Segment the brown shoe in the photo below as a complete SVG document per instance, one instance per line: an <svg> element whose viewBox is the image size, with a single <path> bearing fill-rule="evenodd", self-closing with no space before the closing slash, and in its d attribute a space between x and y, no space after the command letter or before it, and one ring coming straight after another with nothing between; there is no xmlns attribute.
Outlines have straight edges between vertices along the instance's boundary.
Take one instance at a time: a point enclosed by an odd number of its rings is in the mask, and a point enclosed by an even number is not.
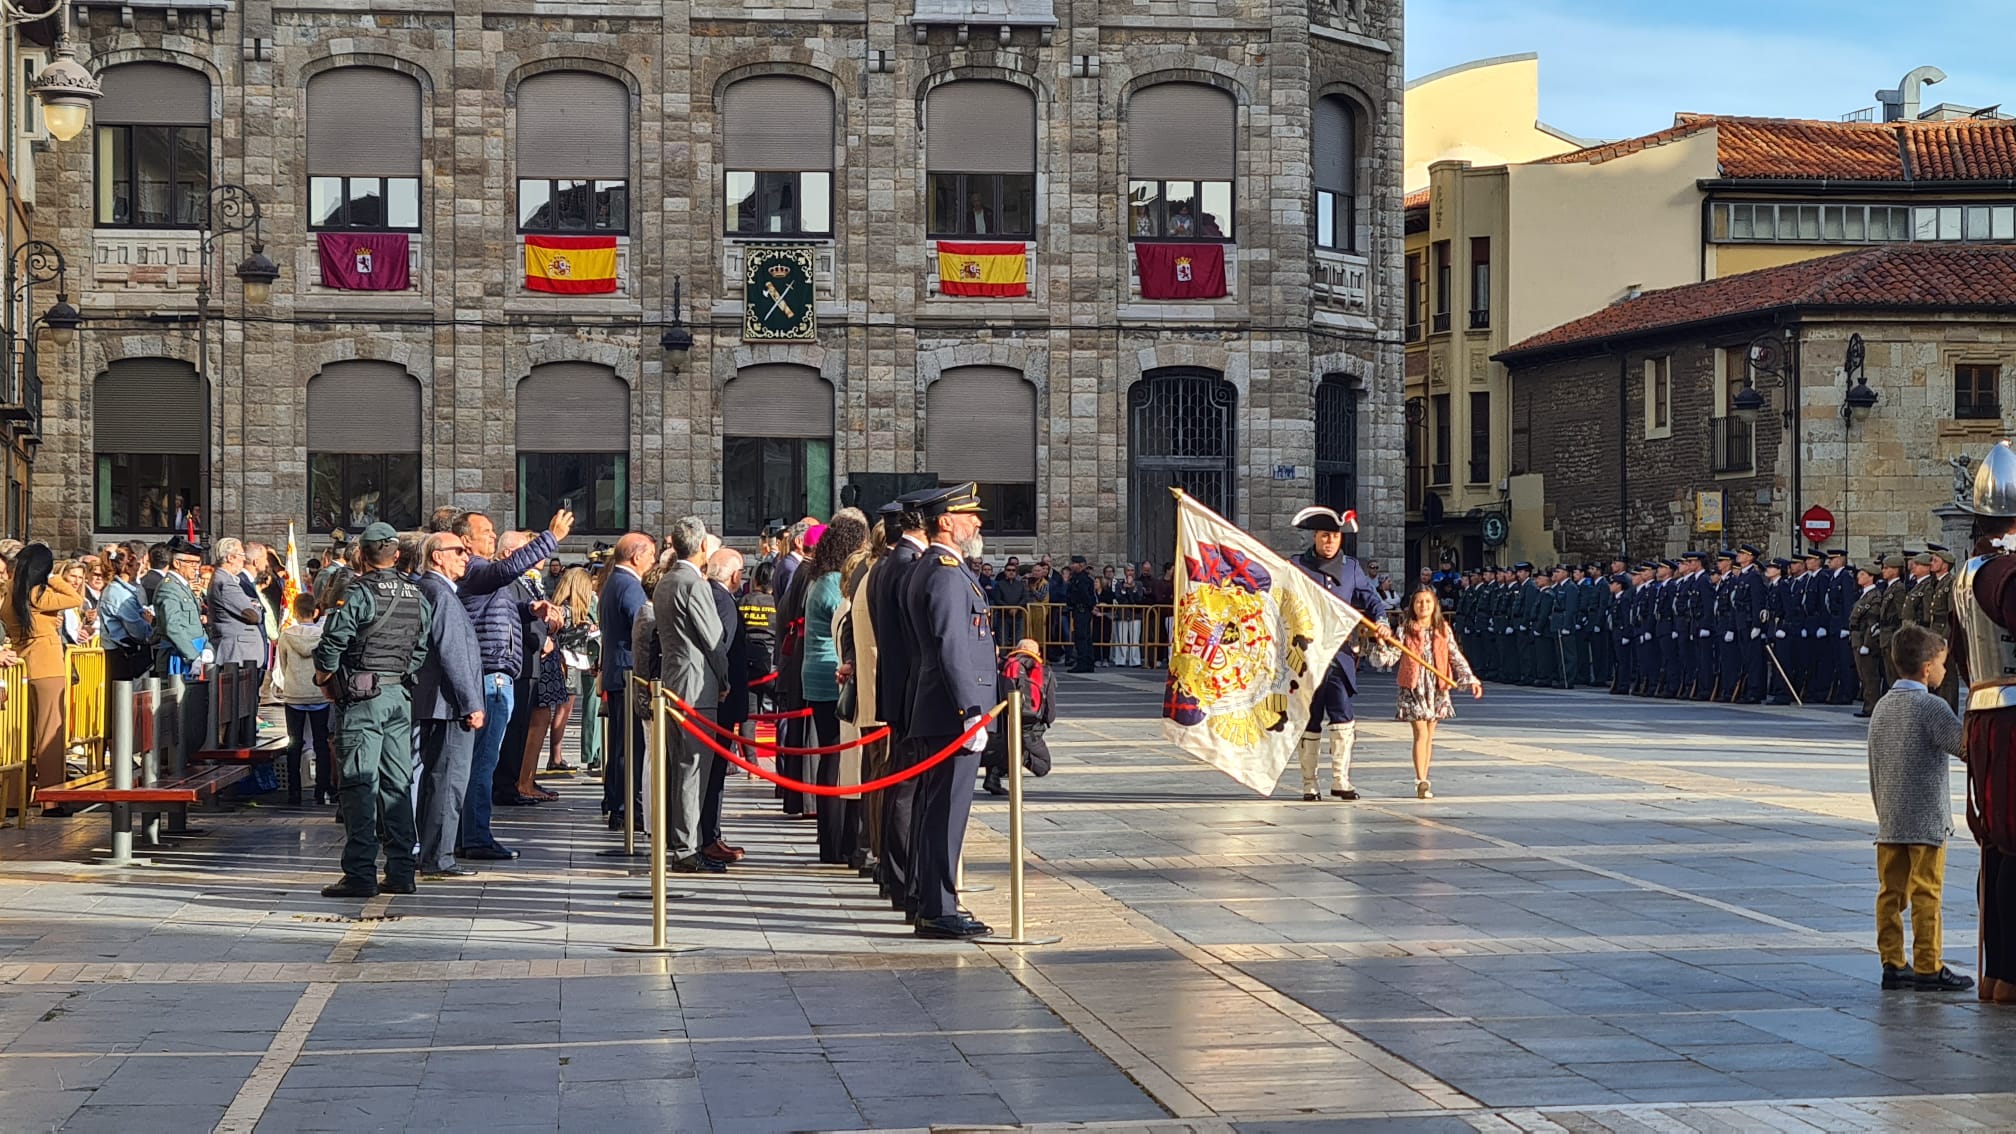
<svg viewBox="0 0 2016 1134"><path fill-rule="evenodd" d="M726 863L740 860L744 856L738 849L729 847L723 843L719 841L700 850L700 855L717 862Z"/></svg>

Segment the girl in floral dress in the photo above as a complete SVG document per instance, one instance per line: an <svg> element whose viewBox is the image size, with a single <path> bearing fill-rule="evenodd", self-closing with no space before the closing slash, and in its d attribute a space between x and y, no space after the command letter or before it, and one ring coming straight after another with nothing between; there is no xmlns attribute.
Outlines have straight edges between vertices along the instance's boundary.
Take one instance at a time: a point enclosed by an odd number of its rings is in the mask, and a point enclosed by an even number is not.
<svg viewBox="0 0 2016 1134"><path fill-rule="evenodd" d="M1450 688L1430 670L1402 652L1398 662L1396 719L1409 722L1412 728L1412 756L1418 799L1434 799L1429 778L1433 739L1437 723L1454 716ZM1432 589L1424 586L1410 595L1399 631L1399 640L1409 651L1433 662L1436 669L1454 678L1456 687L1469 689L1473 698L1482 698L1483 688L1458 646L1443 613L1439 599Z"/></svg>

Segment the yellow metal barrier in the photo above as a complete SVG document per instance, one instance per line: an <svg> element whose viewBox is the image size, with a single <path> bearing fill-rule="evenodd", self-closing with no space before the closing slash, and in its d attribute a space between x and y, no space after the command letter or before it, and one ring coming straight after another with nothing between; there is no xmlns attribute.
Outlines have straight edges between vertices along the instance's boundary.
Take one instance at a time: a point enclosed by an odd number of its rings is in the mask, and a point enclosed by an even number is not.
<svg viewBox="0 0 2016 1134"><path fill-rule="evenodd" d="M25 662L0 668L0 683L4 683L6 695L4 705L0 705L0 822L4 822L4 810L8 807L17 808L17 826L25 826L31 810L29 806L29 773L31 730L30 698Z"/></svg>
<svg viewBox="0 0 2016 1134"><path fill-rule="evenodd" d="M1013 648L1015 644L1025 637L1029 637L1028 629L1030 622L1027 607L995 605L991 607L992 625L997 648L1005 651Z"/></svg>
<svg viewBox="0 0 2016 1134"><path fill-rule="evenodd" d="M66 693L66 757L82 759L88 773L106 769L106 714L107 680L105 651L101 645L83 645L66 647L68 682Z"/></svg>
<svg viewBox="0 0 2016 1134"><path fill-rule="evenodd" d="M1172 631L1173 607L1169 605L1106 604L1094 608L1092 631L1093 645L1097 656L1120 668L1159 668L1167 665ZM1070 612L1066 605L1044 602L1028 604L1023 616L1024 637L1034 638L1044 649L1046 656L1059 660L1070 660L1074 646ZM1001 633L1004 620L1025 608L996 606L994 610L997 642L1006 647L1015 641Z"/></svg>

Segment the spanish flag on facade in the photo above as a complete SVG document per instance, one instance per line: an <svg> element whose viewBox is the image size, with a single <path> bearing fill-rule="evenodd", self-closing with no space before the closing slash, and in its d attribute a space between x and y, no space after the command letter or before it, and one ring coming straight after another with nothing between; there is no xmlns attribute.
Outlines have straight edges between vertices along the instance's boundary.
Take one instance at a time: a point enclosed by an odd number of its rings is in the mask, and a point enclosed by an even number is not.
<svg viewBox="0 0 2016 1134"><path fill-rule="evenodd" d="M999 297L1019 297L1028 295L1026 247L1020 243L974 243L939 241L937 245L940 291L944 295Z"/></svg>
<svg viewBox="0 0 2016 1134"><path fill-rule="evenodd" d="M526 235L524 244L525 286L530 290L567 294L614 293L617 289L617 239L613 236L591 236L583 237Z"/></svg>

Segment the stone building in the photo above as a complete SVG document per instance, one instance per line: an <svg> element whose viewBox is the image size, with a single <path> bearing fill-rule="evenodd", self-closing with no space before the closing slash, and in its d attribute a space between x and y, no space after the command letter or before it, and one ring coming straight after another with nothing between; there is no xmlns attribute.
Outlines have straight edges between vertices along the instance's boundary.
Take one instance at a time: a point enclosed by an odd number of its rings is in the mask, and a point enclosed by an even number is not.
<svg viewBox="0 0 2016 1134"><path fill-rule="evenodd" d="M1551 557L1578 562L1625 550L1632 559L1750 542L1781 555L1810 546L1798 534L1800 517L1816 505L1834 517L1829 546L1844 546L1856 562L1932 541L1962 547L1946 524L1954 498L1954 458L1976 459L2013 428L2010 380L2016 373L2016 245L1889 244L1640 295L1516 344L1496 356L1511 375L1514 459L1543 483Z"/></svg>
<svg viewBox="0 0 2016 1134"><path fill-rule="evenodd" d="M1041 0L838 0L812 9L679 3L530 6L505 0L388 8L263 0L78 6L71 40L107 90L94 112L95 144L42 151L42 230L68 252L87 328L61 366L44 363L48 422L35 472L36 534L65 544L176 528L194 505L207 532L273 535L292 519L316 530L378 516L406 525L447 501L531 524L571 499L585 540L695 511L744 538L765 518L870 501L915 480L980 480L991 502L991 548L1169 558L1172 483L1285 546L1288 515L1313 499L1360 508L1370 554L1400 543L1400 5L1371 0L1303 5L1231 0L1113 0L1074 8ZM749 341L745 268L751 248L804 255L817 333L805 341ZM207 319L197 305L205 217L228 227L205 200L230 184L259 201L258 240L282 272L265 304L230 277L256 233L217 236ZM614 291L563 295L526 287L526 237L615 237ZM403 290L342 290L325 281L317 242L327 233L404 235L410 279ZM1144 300L1134 249L1167 240L1223 247L1224 297ZM938 239L1018 244L1027 296L941 295Z"/></svg>

